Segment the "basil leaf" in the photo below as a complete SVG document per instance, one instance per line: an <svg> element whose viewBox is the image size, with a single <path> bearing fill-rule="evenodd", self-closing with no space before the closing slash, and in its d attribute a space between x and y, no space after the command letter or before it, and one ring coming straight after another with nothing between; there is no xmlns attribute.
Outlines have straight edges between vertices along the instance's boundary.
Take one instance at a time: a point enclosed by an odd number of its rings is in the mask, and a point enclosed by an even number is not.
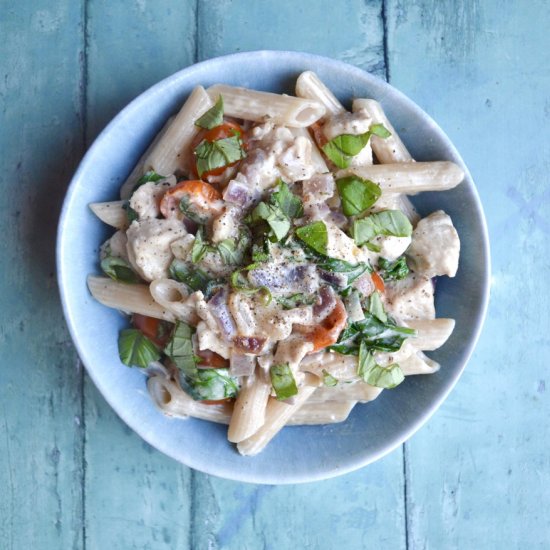
<svg viewBox="0 0 550 550"><path fill-rule="evenodd" d="M200 225L205 225L208 221L208 216L202 214L195 211L195 206L191 203L190 194L183 194L180 200L179 207L180 211L189 219Z"/></svg>
<svg viewBox="0 0 550 550"><path fill-rule="evenodd" d="M265 220L274 234L276 241L279 241L286 236L291 227L291 223L289 219L282 211L278 205L274 205L263 202L260 202L253 210L249 218L251 223L255 223L261 220Z"/></svg>
<svg viewBox="0 0 550 550"><path fill-rule="evenodd" d="M271 366L270 371L271 382L277 398L279 400L285 400L297 394L298 392L297 386L292 372L288 363L284 364Z"/></svg>
<svg viewBox="0 0 550 550"><path fill-rule="evenodd" d="M401 280L408 276L410 271L406 261L406 257L403 255L393 262L382 257L378 258L378 267L380 271L380 274L385 281L397 280Z"/></svg>
<svg viewBox="0 0 550 550"><path fill-rule="evenodd" d="M337 386L338 382L338 380L334 377L325 369L322 370L323 377L323 381L324 385L329 387L333 387Z"/></svg>
<svg viewBox="0 0 550 550"><path fill-rule="evenodd" d="M357 369L357 375L366 382L367 377L370 370L375 366L376 366L376 362L372 353L368 348L364 340L360 345L359 349Z"/></svg>
<svg viewBox="0 0 550 550"><path fill-rule="evenodd" d="M130 224L134 221L138 220L139 217L137 212L132 208L130 207L129 202L130 201L126 201L123 205L122 207L126 212L128 223L129 224Z"/></svg>
<svg viewBox="0 0 550 550"><path fill-rule="evenodd" d="M204 238L204 234L203 227L199 227L195 236L191 253L191 258L193 263L197 263L201 261L201 260L208 251L213 251L214 249L205 242Z"/></svg>
<svg viewBox="0 0 550 550"><path fill-rule="evenodd" d="M296 230L296 234L300 240L301 240L317 252L324 255L327 253L328 235L327 229L325 223L321 221L319 221L300 227Z"/></svg>
<svg viewBox="0 0 550 550"><path fill-rule="evenodd" d="M237 241L234 239L226 239L217 244L215 249L219 254L225 264L230 265L238 265L242 263L244 255L247 250L250 243L250 238L249 234L243 231Z"/></svg>
<svg viewBox="0 0 550 550"><path fill-rule="evenodd" d="M380 124L374 124L370 126L369 132L374 135L381 138L385 139L389 138L392 134L391 133L383 124L379 123Z"/></svg>
<svg viewBox="0 0 550 550"><path fill-rule="evenodd" d="M125 329L120 332L118 340L118 348L120 359L125 365L146 368L151 362L156 361L160 358L160 352L153 342L137 329Z"/></svg>
<svg viewBox="0 0 550 550"><path fill-rule="evenodd" d="M160 180L164 179L164 176L158 174L154 171L148 171L138 179L138 180L134 186L133 191L134 191L139 187L149 182L156 182Z"/></svg>
<svg viewBox="0 0 550 550"><path fill-rule="evenodd" d="M395 363L385 367L376 364L366 373L365 382L372 386L387 389L392 389L399 385L405 378L403 372L398 364Z"/></svg>
<svg viewBox="0 0 550 550"><path fill-rule="evenodd" d="M356 264L352 264L346 261L333 258L326 257L316 264L319 268L325 271L336 273L341 273L345 275L347 279L347 286L351 285L353 282L366 272L372 272L372 268L369 263L363 262L359 262Z"/></svg>
<svg viewBox="0 0 550 550"><path fill-rule="evenodd" d="M248 281L242 274L242 270L238 270L232 273L230 281L233 289L248 295L252 295L261 292L263 305L268 306L272 300L272 295L270 290L267 286L255 287L249 286ZM253 269L256 264L252 264L246 268L246 270Z"/></svg>
<svg viewBox="0 0 550 550"><path fill-rule="evenodd" d="M387 315L384 309L381 301L380 294L376 291L370 295L369 300L369 307L368 309L371 314L383 323L387 323Z"/></svg>
<svg viewBox="0 0 550 550"><path fill-rule="evenodd" d="M221 139L211 142L204 140L197 146L194 152L196 157L196 165L199 178L203 173L208 172L217 168L225 167L247 157L242 145L242 140L238 134L230 137Z"/></svg>
<svg viewBox="0 0 550 550"><path fill-rule="evenodd" d="M163 351L186 376L191 377L195 376L197 369L197 363L193 348L192 337L193 331L189 325L178 321L175 326L170 340Z"/></svg>
<svg viewBox="0 0 550 550"><path fill-rule="evenodd" d="M190 388L190 392L195 400L221 400L236 397L239 390L236 378L230 376L228 369L224 368L208 369L197 369L193 377L187 377L186 381Z"/></svg>
<svg viewBox="0 0 550 550"><path fill-rule="evenodd" d="M308 295L301 293L297 293L292 295L286 296L275 297L276 302L280 304L284 310L294 309L301 306L308 305L312 305L316 303L317 299L316 295Z"/></svg>
<svg viewBox="0 0 550 550"><path fill-rule="evenodd" d="M252 259L253 263L263 263L269 260L271 256L271 252L270 243L269 239L264 239L263 244L254 243L252 247Z"/></svg>
<svg viewBox="0 0 550 550"><path fill-rule="evenodd" d="M116 281L127 283L138 283L140 280L139 276L134 272L128 262L122 258L112 256L108 256L101 261L100 265L103 272L111 278Z"/></svg>
<svg viewBox="0 0 550 550"><path fill-rule="evenodd" d="M169 273L171 278L185 284L193 291L205 291L212 280L204 271L199 268L193 268L189 266L184 262L180 260L174 259L169 268Z"/></svg>
<svg viewBox="0 0 550 550"><path fill-rule="evenodd" d="M381 189L376 183L353 175L336 180L336 184L342 203L343 213L347 216L353 216L362 214L376 202L381 195Z"/></svg>
<svg viewBox="0 0 550 550"><path fill-rule="evenodd" d="M221 125L223 122L224 107L223 100L221 94L214 106L204 113L195 123L195 125L201 128L209 130L216 127Z"/></svg>
<svg viewBox="0 0 550 550"><path fill-rule="evenodd" d="M325 154L334 164L340 168L345 168L349 167L353 157L360 153L369 141L372 134L382 138L386 138L392 135L382 124L375 124L370 127L368 131L362 134L344 134L337 136L325 144L322 148Z"/></svg>
<svg viewBox="0 0 550 550"><path fill-rule="evenodd" d="M354 221L353 230L353 236L356 243L359 246L368 242L375 237L379 235L402 237L409 237L412 233L412 225L406 216L400 210L385 210Z"/></svg>
<svg viewBox="0 0 550 550"><path fill-rule="evenodd" d="M287 184L283 180L279 179L278 182L278 190L272 194L272 199L279 207L282 213L289 218L298 218L303 216L304 212L302 203L299 197L295 196L290 190Z"/></svg>

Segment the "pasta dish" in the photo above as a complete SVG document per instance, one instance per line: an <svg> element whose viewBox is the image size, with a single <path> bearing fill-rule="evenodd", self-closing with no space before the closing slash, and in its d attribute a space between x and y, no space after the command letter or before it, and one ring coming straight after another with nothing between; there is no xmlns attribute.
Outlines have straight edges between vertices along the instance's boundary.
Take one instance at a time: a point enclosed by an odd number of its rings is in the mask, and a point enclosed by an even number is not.
<svg viewBox="0 0 550 550"><path fill-rule="evenodd" d="M151 398L166 416L193 417L228 424L228 438L243 456L258 454L285 425L324 424L344 421L356 404L374 400L384 389L395 388L409 375L436 373L440 366L424 353L441 347L453 332L454 319L436 318L434 296L436 276L456 276L461 242L449 216L440 209L421 219L407 196L426 191L444 191L459 185L464 175L460 167L448 161L414 162L377 100L354 98L349 112L312 71L298 76L295 97L228 86L196 87L175 116L168 120L121 188L120 200L90 204L93 213L117 231L100 247L101 276L89 275L88 286L96 300L129 315L129 325L117 337L121 363L144 369Z"/></svg>

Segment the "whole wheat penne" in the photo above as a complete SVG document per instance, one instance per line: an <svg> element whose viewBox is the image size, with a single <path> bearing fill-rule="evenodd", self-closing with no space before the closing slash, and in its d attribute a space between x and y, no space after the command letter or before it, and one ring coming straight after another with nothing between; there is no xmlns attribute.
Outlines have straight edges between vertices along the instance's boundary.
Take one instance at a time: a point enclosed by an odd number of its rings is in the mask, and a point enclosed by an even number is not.
<svg viewBox="0 0 550 550"><path fill-rule="evenodd" d="M336 115L346 110L334 95L319 78L313 71L305 71L299 75L296 84L296 96L304 98L313 99L319 102L325 107L327 115Z"/></svg>
<svg viewBox="0 0 550 550"><path fill-rule="evenodd" d="M309 399L298 411L294 413L287 423L287 425L312 425L338 423L346 420L357 401L351 401L317 402L311 402Z"/></svg>
<svg viewBox="0 0 550 550"><path fill-rule="evenodd" d="M348 383L344 382L340 382L335 386L332 387L322 386L317 389L310 398L308 403L316 403L350 401L355 401L366 402L374 400L382 391L382 389L367 384L361 380Z"/></svg>
<svg viewBox="0 0 550 550"><path fill-rule="evenodd" d="M392 164L382 164L351 168L339 171L337 175L338 178L354 174L362 178L370 180L380 185L383 192L402 193L413 195L420 192L429 191L442 191L451 189L457 186L464 179L464 172L458 165L449 161L436 161L432 162L424 162Z"/></svg>
<svg viewBox="0 0 550 550"><path fill-rule="evenodd" d="M164 308L156 302L152 297L148 286L143 284L128 284L115 281L106 277L88 276L87 281L89 290L95 299L106 306L130 313L136 313L159 319L163 319L169 321L174 321L175 317L173 313Z"/></svg>
<svg viewBox="0 0 550 550"><path fill-rule="evenodd" d="M170 416L183 417L192 417L223 424L228 424L232 414L233 405L231 403L217 404L206 404L195 400L186 393L173 381L163 376L153 376L148 379L147 386L148 390L156 406L164 413Z"/></svg>
<svg viewBox="0 0 550 550"><path fill-rule="evenodd" d="M246 378L241 388L233 409L233 414L231 418L228 431L228 440L237 443L251 436L258 431L265 421L267 404L271 390L271 384L258 372L257 374Z"/></svg>
<svg viewBox="0 0 550 550"><path fill-rule="evenodd" d="M195 304L193 299L189 297L189 293L185 284L176 281L172 279L157 279L152 281L149 287L150 293L153 299L163 308L174 315L177 319L182 320L188 323L197 323L199 318L196 312Z"/></svg>
<svg viewBox="0 0 550 550"><path fill-rule="evenodd" d="M109 225L118 229L125 229L128 224L127 210L124 207L126 201L121 200L119 201L112 201L97 203L91 203L89 206L92 211L100 220Z"/></svg>
<svg viewBox="0 0 550 550"><path fill-rule="evenodd" d="M130 197L137 182L145 173L145 161L170 126L174 118L175 117L170 117L142 155L132 171L125 181L120 190L120 195L121 199L126 200Z"/></svg>
<svg viewBox="0 0 550 550"><path fill-rule="evenodd" d="M419 351L411 355L406 359L398 363L405 376L421 374L431 374L438 371L440 368L440 364L427 357L423 352Z"/></svg>
<svg viewBox="0 0 550 550"><path fill-rule="evenodd" d="M200 129L195 125L195 121L199 118L212 106L213 102L202 86L197 86L193 91L164 134L146 158L143 167L143 171L153 170L157 173L164 176L180 172L188 172L187 160L189 156L187 152L193 139Z"/></svg>
<svg viewBox="0 0 550 550"><path fill-rule="evenodd" d="M429 320L430 319L411 320L406 322L408 326L417 330L417 336L409 341L417 350L426 351L430 351L435 350L442 346L448 339L454 330L455 323L455 319L440 318Z"/></svg>
<svg viewBox="0 0 550 550"><path fill-rule="evenodd" d="M329 172L329 170L325 161L315 142L311 136L306 128L292 128L291 131L295 137L302 136L310 142L311 146L311 161L315 168L315 172L319 174L323 174Z"/></svg>
<svg viewBox="0 0 550 550"><path fill-rule="evenodd" d="M260 429L251 436L237 444L237 448L240 454L249 456L258 454L275 436L308 399L315 390L314 386L303 386L299 389L299 393L294 397L294 401L291 405L277 400L274 398L270 398L267 406L265 422Z"/></svg>
<svg viewBox="0 0 550 550"><path fill-rule="evenodd" d="M219 84L208 88L207 92L213 101L217 100L221 94L224 102L224 113L229 116L259 122L270 121L274 123L294 127L308 127L325 115L325 107L318 101L265 92L251 90Z"/></svg>

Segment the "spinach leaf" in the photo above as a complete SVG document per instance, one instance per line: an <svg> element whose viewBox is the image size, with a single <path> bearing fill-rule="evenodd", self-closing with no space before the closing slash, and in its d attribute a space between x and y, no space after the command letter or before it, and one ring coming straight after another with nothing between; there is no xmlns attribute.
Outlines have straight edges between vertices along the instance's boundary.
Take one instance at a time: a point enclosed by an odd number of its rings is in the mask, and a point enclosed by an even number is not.
<svg viewBox="0 0 550 550"><path fill-rule="evenodd" d="M378 258L378 266L380 274L385 281L398 280L404 279L410 272L405 255L401 255L397 260L393 261L388 260L382 257Z"/></svg>
<svg viewBox="0 0 550 550"><path fill-rule="evenodd" d="M156 361L160 358L160 353L155 344L140 331L137 329L125 329L120 332L118 340L118 348L120 359L125 365L146 368L151 362Z"/></svg>
<svg viewBox="0 0 550 550"><path fill-rule="evenodd" d="M359 351L357 374L368 384L377 387L387 389L392 389L401 383L404 379L404 375L399 365L395 363L385 367L378 365L375 360L371 350L370 351L364 341L362 342Z"/></svg>

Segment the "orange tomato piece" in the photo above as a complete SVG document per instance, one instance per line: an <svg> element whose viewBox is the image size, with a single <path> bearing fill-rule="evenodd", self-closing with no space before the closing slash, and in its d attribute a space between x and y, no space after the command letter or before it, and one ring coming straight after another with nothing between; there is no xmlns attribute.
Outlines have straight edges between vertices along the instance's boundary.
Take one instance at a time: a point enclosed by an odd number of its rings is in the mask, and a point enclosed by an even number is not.
<svg viewBox="0 0 550 550"><path fill-rule="evenodd" d="M163 330L163 321L158 319L135 313L132 316L132 322L133 326L142 332L147 337L157 345L161 347L165 346L170 338L170 330Z"/></svg>
<svg viewBox="0 0 550 550"><path fill-rule="evenodd" d="M340 298L336 298L336 302L334 307L330 313L321 321L319 325L315 327L305 335L305 339L314 344L314 349L308 353L313 353L318 351L337 342L339 336L343 329L345 328L348 316L344 304Z"/></svg>
<svg viewBox="0 0 550 550"><path fill-rule="evenodd" d="M383 280L381 276L375 271L373 271L371 275L371 278L373 283L375 287L380 293L384 293L385 291L385 285Z"/></svg>
<svg viewBox="0 0 550 550"><path fill-rule="evenodd" d="M215 368L229 368L229 360L225 359L220 355L210 350L200 350L195 353L200 359L198 366L202 367Z"/></svg>
<svg viewBox="0 0 550 550"><path fill-rule="evenodd" d="M216 204L221 198L221 194L211 185L200 180L191 180L178 183L177 185L167 190L160 201L160 210L165 218L181 217L180 204L182 198L187 197L190 205L198 216L209 218L213 215L221 214L221 204Z"/></svg>

